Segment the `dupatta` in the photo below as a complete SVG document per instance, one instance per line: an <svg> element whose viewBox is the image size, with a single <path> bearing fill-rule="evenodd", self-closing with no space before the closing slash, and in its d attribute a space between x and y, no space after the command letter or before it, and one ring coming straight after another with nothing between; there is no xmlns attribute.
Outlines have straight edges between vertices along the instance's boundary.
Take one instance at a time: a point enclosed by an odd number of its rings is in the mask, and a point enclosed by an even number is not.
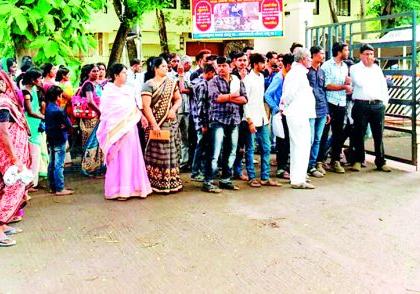
<svg viewBox="0 0 420 294"><path fill-rule="evenodd" d="M141 113L136 103L134 94L130 87L126 85L119 87L112 83L108 83L105 87L101 99L100 109L101 113L100 120L96 135L100 146L104 153L107 163L111 161L114 155L109 154L112 146L122 139L125 134L132 130L138 123L141 117ZM118 151L118 148L112 148L113 152Z"/></svg>

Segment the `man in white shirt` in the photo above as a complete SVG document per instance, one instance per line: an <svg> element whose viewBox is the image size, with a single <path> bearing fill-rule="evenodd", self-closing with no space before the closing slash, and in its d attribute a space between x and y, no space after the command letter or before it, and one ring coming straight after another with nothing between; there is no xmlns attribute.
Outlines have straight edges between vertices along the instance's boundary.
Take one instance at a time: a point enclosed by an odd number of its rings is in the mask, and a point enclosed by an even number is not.
<svg viewBox="0 0 420 294"><path fill-rule="evenodd" d="M311 139L310 118L316 118L315 103L315 98L311 87L307 78L308 69L312 62L310 53L308 49L301 48L297 48L295 55L295 63L293 63L292 68L286 76L284 82L282 98L285 106L284 112L288 124L290 140L290 178L293 189L313 189L316 187L306 182L307 170L310 155L311 145Z"/></svg>
<svg viewBox="0 0 420 294"><path fill-rule="evenodd" d="M355 161L352 167L353 171L361 171L361 164L364 160L365 153L364 144L364 138L367 129L367 125L370 124L374 141L375 157L375 165L379 171L389 172L392 170L386 164L384 156L383 135L385 106L388 102L389 98L386 80L380 67L374 63L375 59L374 54L374 48L368 44L363 44L360 49L360 62L350 68L350 74L354 86L352 99L354 100L354 105L352 111L352 117L354 121L354 146L355 150L354 159Z"/></svg>
<svg viewBox="0 0 420 294"><path fill-rule="evenodd" d="M263 71L265 67L265 59L261 54L255 53L257 54L251 54L250 59L251 71L244 79L244 83L248 99L248 103L244 105L244 116L247 122L250 134L247 138L245 156L246 167L249 180L248 184L252 187L261 187L261 185L270 186L281 186L281 184L275 181L270 179L270 153L271 147L270 136L269 119L265 109L264 100L264 81L265 83ZM261 153L261 181L257 181L254 164L254 143L256 137Z"/></svg>

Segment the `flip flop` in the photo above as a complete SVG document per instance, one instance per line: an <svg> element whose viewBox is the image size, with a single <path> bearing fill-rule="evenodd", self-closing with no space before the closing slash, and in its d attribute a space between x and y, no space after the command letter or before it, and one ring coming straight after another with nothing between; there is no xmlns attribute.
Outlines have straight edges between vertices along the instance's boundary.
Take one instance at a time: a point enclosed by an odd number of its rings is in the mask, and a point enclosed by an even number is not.
<svg viewBox="0 0 420 294"><path fill-rule="evenodd" d="M18 233L22 233L23 231L23 230L19 228L9 227L11 228L5 231L4 230L4 234L8 236L18 234Z"/></svg>
<svg viewBox="0 0 420 294"><path fill-rule="evenodd" d="M5 238L0 240L0 247L10 247L16 245L16 241L7 237Z"/></svg>
<svg viewBox="0 0 420 294"><path fill-rule="evenodd" d="M261 180L260 182L262 187L263 186L280 187L282 186L282 184L274 180L270 179L265 181Z"/></svg>

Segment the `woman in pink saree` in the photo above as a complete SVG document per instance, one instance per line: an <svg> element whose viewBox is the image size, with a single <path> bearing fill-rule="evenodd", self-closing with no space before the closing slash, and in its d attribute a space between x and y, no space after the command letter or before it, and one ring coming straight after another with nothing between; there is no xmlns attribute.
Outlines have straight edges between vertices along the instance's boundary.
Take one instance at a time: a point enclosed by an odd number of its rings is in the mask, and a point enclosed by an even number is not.
<svg viewBox="0 0 420 294"><path fill-rule="evenodd" d="M4 176L11 166L17 167L19 172L26 168L30 168L29 135L29 128L26 121L22 106L12 82L4 71L0 71L0 247L15 246L16 242L8 236L17 233L21 231L7 225L24 205L27 199L27 191L28 187L20 180L7 184L7 186Z"/></svg>
<svg viewBox="0 0 420 294"><path fill-rule="evenodd" d="M110 68L111 82L104 87L100 108L101 114L100 121L97 132L97 136L100 146L103 151L107 168L105 179L105 199L112 199L125 200L131 197L139 197L143 198L152 192L151 186L147 175L138 133L137 124L141 118L141 114L138 103L136 100L134 90L126 84L127 74L127 70L125 66L121 64L115 64Z"/></svg>

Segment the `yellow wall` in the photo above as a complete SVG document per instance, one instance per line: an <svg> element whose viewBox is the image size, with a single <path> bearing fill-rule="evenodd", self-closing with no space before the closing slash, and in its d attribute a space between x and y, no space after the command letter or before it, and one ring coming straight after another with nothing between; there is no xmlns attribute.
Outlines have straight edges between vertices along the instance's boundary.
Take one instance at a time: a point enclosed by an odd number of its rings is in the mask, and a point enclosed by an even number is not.
<svg viewBox="0 0 420 294"><path fill-rule="evenodd" d="M320 0L319 15L313 15L312 10L314 3L305 2L304 0L285 0L284 5L285 11L291 13L285 16L285 37L278 39L255 39L255 47L257 51L264 52L271 50L277 50L280 52L286 52L292 42L300 42L304 43L305 37L304 32L306 20L309 26L314 26L332 23L327 0ZM110 49L119 25L119 21L116 15L111 2L109 2L107 12L97 14L92 22L89 26L90 31L96 33L97 38L101 45L93 51L85 58L86 62L107 61L109 56ZM165 9L166 25L168 36L169 50L176 53L185 54L185 43L190 40L188 35L191 31L191 19L190 10L180 9L180 0L178 0L177 9ZM158 31L158 25L155 11L145 14L139 25L141 33L141 54L143 58L160 54L160 41ZM360 8L360 0L351 0L351 17L339 16L340 22L353 20L359 18ZM181 35L183 40L180 39Z"/></svg>

